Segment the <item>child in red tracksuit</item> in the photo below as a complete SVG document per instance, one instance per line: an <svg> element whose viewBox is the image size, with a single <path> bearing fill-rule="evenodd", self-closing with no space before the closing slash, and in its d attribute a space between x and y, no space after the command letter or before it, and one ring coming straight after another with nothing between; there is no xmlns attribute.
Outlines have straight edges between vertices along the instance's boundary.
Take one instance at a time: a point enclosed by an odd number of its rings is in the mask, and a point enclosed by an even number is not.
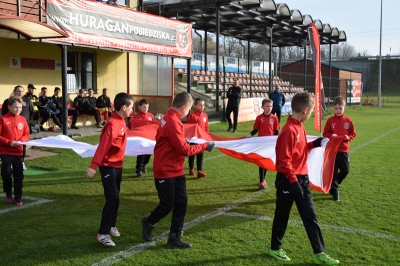
<svg viewBox="0 0 400 266"><path fill-rule="evenodd" d="M150 121L155 121L155 119L154 115L148 112L149 106L149 104L146 99L141 99L138 104L139 112L131 119ZM151 157L151 153L146 155L139 155L137 156L136 169L136 173L138 178L142 178L142 173L146 173L147 171L146 165L148 164Z"/></svg>
<svg viewBox="0 0 400 266"><path fill-rule="evenodd" d="M23 101L21 97L17 96L11 96L8 100L8 112L4 116L0 117L0 157L2 161L1 172L3 183L3 189L6 194L6 201L11 204L13 202L12 193L12 174L14 178L14 200L16 206L22 206L23 204L21 200L22 196L23 181L24 177L23 170L23 145L19 144L19 142L25 142L30 138L29 128L26 119L18 114L21 114Z"/></svg>
<svg viewBox="0 0 400 266"><path fill-rule="evenodd" d="M126 124L124 118L130 114L133 108L134 98L126 93L120 93L115 96L114 103L115 111L105 125L100 136L100 141L91 164L86 173L86 178L92 178L99 167L106 201L102 213L102 217L99 230L97 235L96 240L106 246L116 246L112 240L110 235L117 237L121 235L116 227L117 214L119 205L119 196L123 165L127 139L127 135Z"/></svg>
<svg viewBox="0 0 400 266"><path fill-rule="evenodd" d="M249 138L258 132L259 137L263 136L267 136L278 135L280 127L279 121L277 116L271 113L273 104L273 101L269 99L264 99L262 102L262 108L264 111L263 113L257 116L254 124L253 129L246 137ZM266 174L267 170L259 166L259 179L260 177L259 189L265 189L267 186L265 179Z"/></svg>
<svg viewBox="0 0 400 266"><path fill-rule="evenodd" d="M352 141L356 136L355 129L352 120L348 117L344 115L346 104L345 99L341 96L335 98L334 103L334 111L335 115L329 118L325 124L323 136L327 138L339 136L344 136L344 140L340 145L336 155L334 170L331 186L330 193L334 201L340 201L339 194L339 186L348 174L350 169L349 154L350 141Z"/></svg>
<svg viewBox="0 0 400 266"><path fill-rule="evenodd" d="M172 211L172 220L167 244L169 247L186 248L192 248L191 244L182 241L182 231L187 208L187 204L186 179L184 173L184 163L185 157L194 155L205 150L211 151L214 146L214 142L210 142L191 146L187 144L184 134L184 127L180 119L187 115L193 103L192 96L186 92L181 92L176 95L173 101L172 106L163 117L159 128L156 135L156 144L154 150L154 156L153 169L155 180L155 184L160 201L157 207L147 216L142 217L141 222L143 239L147 242L153 241L152 231L156 223L166 216Z"/></svg>
<svg viewBox="0 0 400 266"><path fill-rule="evenodd" d="M294 95L291 102L292 114L288 119L277 139L276 148L276 168L277 172L275 185L276 189L276 206L272 229L270 255L276 259L282 261L291 261L282 248L282 242L289 219L290 211L294 201L295 202L310 242L314 252L314 263L319 264L336 265L340 262L325 254L325 247L322 235L317 219L309 183L307 161L308 155L311 149L321 146L322 138L318 138L312 142L307 143L307 136L303 124L310 116L314 108L314 100L309 92L301 92Z"/></svg>
<svg viewBox="0 0 400 266"><path fill-rule="evenodd" d="M204 100L200 98L196 98L194 102L194 106L195 108L194 112L190 113L188 116L186 123L193 124L198 124L200 128L207 132L209 132L208 121L208 116L207 114L203 112L205 106L204 104ZM194 155L189 157L189 175L191 176L195 176L194 169L194 162L196 156L197 158L197 178L202 178L206 176L206 174L202 172L203 156L203 152L202 152L196 155ZM196 144L191 144L194 145Z"/></svg>

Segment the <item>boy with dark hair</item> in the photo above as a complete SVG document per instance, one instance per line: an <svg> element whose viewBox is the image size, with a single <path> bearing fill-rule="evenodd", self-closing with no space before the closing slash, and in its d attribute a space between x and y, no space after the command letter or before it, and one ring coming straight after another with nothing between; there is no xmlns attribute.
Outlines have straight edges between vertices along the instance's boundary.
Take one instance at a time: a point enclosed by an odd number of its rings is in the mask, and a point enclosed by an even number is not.
<svg viewBox="0 0 400 266"><path fill-rule="evenodd" d="M188 116L186 123L193 124L198 124L200 128L207 132L209 132L208 121L208 115L202 111L204 111L205 104L204 106L204 100L200 98L196 98L194 102L194 104L195 110L191 113ZM191 176L195 176L194 168L194 164L195 156L197 159L197 178L202 178L206 176L206 174L202 172L203 156L203 152L200 153L189 157L188 162L189 160L189 175ZM195 145L197 144L193 144L191 145Z"/></svg>
<svg viewBox="0 0 400 266"><path fill-rule="evenodd" d="M139 102L138 107L139 111L132 119L138 120L151 121L155 121L155 119L154 115L148 112L149 106L149 104L146 99L141 99ZM147 171L146 165L148 164L151 157L151 154L147 154L143 155L139 155L137 156L136 169L136 173L138 178L142 178L142 173L146 173Z"/></svg>
<svg viewBox="0 0 400 266"><path fill-rule="evenodd" d="M199 153L205 150L211 151L215 144L211 142L190 146L187 143L184 134L184 127L180 119L188 114L193 102L192 96L186 92L181 92L176 95L173 101L172 106L163 117L159 128L156 135L156 144L154 150L154 156L153 169L155 180L155 184L160 201L157 207L147 216L142 217L141 222L143 239L148 242L152 241L152 232L155 225L172 211L172 220L167 245L170 247L187 248L191 248L192 244L182 241L184 218L186 214L187 204L186 179L184 173L184 163L185 157Z"/></svg>
<svg viewBox="0 0 400 266"><path fill-rule="evenodd" d="M350 169L349 154L350 143L356 136L355 129L352 120L348 117L344 115L346 104L345 99L341 96L335 98L334 103L334 116L330 117L325 124L323 136L327 138L339 136L344 136L344 140L340 145L337 152L335 161L334 172L330 192L334 201L340 201L339 194L339 186L348 174Z"/></svg>
<svg viewBox="0 0 400 266"><path fill-rule="evenodd" d="M55 102L57 108L60 112L57 116L60 122L61 123L62 123L63 111L63 101L61 93L61 89L59 87L55 87L53 96L52 96L54 104ZM73 117L72 120L71 129L79 129L76 125L77 120L79 115L79 111L75 109L68 109L67 111L67 115Z"/></svg>
<svg viewBox="0 0 400 266"><path fill-rule="evenodd" d="M104 118L102 124L104 125L108 119L110 113L111 116L112 112L111 99L107 96L108 90L107 88L103 88L102 95L99 96L96 101L96 107L98 108L100 121L103 119L101 119L102 113Z"/></svg>
<svg viewBox="0 0 400 266"><path fill-rule="evenodd" d="M294 202L295 202L314 252L314 263L319 264L335 265L340 263L324 253L326 249L320 228L317 219L309 183L307 161L309 151L316 147L321 147L321 143L326 143L327 139L318 138L311 142L307 143L307 138L303 123L308 120L314 108L314 100L309 92L300 92L293 96L291 105L292 112L278 137L275 150L276 152L276 168L277 172L275 185L276 189L276 206L272 229L270 256L281 261L291 261L282 248L282 242L288 222L291 208Z"/></svg>
<svg viewBox="0 0 400 266"><path fill-rule="evenodd" d="M104 128L100 136L100 141L91 164L86 173L86 178L92 178L99 167L106 201L102 213L100 228L96 237L97 241L108 247L115 246L115 244L112 240L110 235L117 237L121 235L116 226L117 215L119 204L119 196L122 173L127 137L126 124L124 118L130 114L132 110L134 101L133 97L126 93L120 93L115 96L114 105L116 110L113 114Z"/></svg>
<svg viewBox="0 0 400 266"><path fill-rule="evenodd" d="M56 105L56 102L54 102L52 97L47 96L47 91L48 91L46 87L42 87L41 90L41 94L39 98L38 99L40 103L39 109L41 118L42 118L40 123L41 125L41 130L44 130L43 125L47 122L49 118L52 118L53 122L61 129L62 129L62 125L58 119L57 114L61 113L60 112ZM48 131L56 131L55 127L49 127Z"/></svg>
<svg viewBox="0 0 400 266"><path fill-rule="evenodd" d="M92 115L94 116L97 128L101 128L105 127L100 123L99 113L97 109L96 108L96 103L97 99L93 96L93 89L89 87L88 92L88 96L84 97L84 92L81 88L79 91L79 95L74 99L74 103L75 107L79 112L81 114L85 114Z"/></svg>
<svg viewBox="0 0 400 266"><path fill-rule="evenodd" d="M273 114L271 112L273 104L273 101L269 99L264 99L262 102L262 108L264 112L257 116L254 124L253 129L246 137L249 138L253 136L258 132L259 137L263 136L267 136L278 135L279 133L280 126L278 118ZM267 186L265 179L266 174L267 170L259 166L259 179L260 177L259 189L265 189Z"/></svg>
<svg viewBox="0 0 400 266"><path fill-rule="evenodd" d="M12 194L12 174L14 178L14 198L16 206L21 206L23 205L21 200L22 196L23 181L24 177L23 170L23 164L24 158L22 145L18 142L26 142L29 138L29 128L25 118L19 115L22 110L22 105L23 101L21 97L17 96L11 96L8 100L8 112L4 115L0 117L0 156L2 163L1 172L3 183L3 189L6 194L6 200L10 205L13 201Z"/></svg>

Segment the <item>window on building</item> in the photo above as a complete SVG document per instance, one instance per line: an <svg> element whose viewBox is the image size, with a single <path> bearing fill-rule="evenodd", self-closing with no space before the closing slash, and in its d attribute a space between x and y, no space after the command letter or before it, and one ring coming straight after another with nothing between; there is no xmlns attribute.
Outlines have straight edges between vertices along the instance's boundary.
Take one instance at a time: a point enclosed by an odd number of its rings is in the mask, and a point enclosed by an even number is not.
<svg viewBox="0 0 400 266"><path fill-rule="evenodd" d="M67 53L67 93L78 93L79 89L87 90L90 88L96 88L96 72L95 53L90 50L69 49Z"/></svg>

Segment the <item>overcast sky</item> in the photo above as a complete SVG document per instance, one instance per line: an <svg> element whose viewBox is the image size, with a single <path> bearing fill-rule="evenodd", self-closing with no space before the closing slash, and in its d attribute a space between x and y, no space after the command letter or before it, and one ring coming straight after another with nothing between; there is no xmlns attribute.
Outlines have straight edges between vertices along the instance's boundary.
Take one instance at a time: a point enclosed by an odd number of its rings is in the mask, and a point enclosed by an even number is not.
<svg viewBox="0 0 400 266"><path fill-rule="evenodd" d="M315 20L320 19L323 24L328 23L331 27L335 27L346 32L347 38L347 42L355 47L356 51L360 52L367 50L370 55L379 55L380 33L380 0L285 0L279 1L275 0L275 3L286 3L291 10L298 9L303 15L308 14ZM390 54L390 47L392 55L400 55L400 0L383 0L382 35L382 55Z"/></svg>

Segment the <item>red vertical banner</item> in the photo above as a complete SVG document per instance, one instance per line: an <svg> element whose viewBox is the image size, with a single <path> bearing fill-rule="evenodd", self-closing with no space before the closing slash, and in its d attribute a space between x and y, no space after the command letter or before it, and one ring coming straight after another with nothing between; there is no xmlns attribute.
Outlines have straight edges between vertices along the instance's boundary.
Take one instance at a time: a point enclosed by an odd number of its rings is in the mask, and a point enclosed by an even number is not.
<svg viewBox="0 0 400 266"><path fill-rule="evenodd" d="M315 89L314 96L315 100L314 121L314 128L320 132L322 132L322 120L324 115L325 109L325 99L321 74L321 64L320 43L320 39L318 31L314 23L310 23L308 26L308 32L310 43L311 50L312 54L312 60L314 68L315 74Z"/></svg>

